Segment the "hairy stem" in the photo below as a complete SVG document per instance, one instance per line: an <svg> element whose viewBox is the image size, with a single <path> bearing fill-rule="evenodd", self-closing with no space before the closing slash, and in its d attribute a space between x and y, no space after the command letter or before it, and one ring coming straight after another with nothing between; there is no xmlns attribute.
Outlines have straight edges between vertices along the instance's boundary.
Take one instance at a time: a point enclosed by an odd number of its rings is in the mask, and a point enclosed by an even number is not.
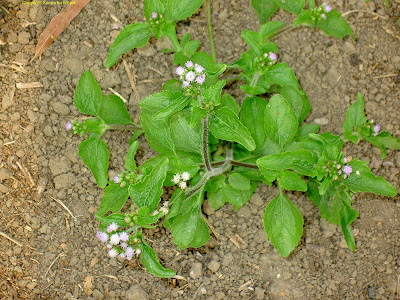
<svg viewBox="0 0 400 300"><path fill-rule="evenodd" d="M107 125L107 127L105 127L109 130L142 130L142 127L135 125Z"/></svg>
<svg viewBox="0 0 400 300"><path fill-rule="evenodd" d="M209 158L208 138L208 124L209 116L208 113L204 119L202 119L203 136L202 134L203 150L203 159L205 167L208 172L212 171L212 169Z"/></svg>
<svg viewBox="0 0 400 300"><path fill-rule="evenodd" d="M296 29L300 27L294 25L290 25L288 26L269 36L263 41L265 42L271 40L283 33L287 31L291 31Z"/></svg>
<svg viewBox="0 0 400 300"><path fill-rule="evenodd" d="M210 0L206 0L207 15L207 19L208 29L209 38L211 49L212 57L215 64L216 62L216 57L215 48L212 31L211 16L211 9Z"/></svg>

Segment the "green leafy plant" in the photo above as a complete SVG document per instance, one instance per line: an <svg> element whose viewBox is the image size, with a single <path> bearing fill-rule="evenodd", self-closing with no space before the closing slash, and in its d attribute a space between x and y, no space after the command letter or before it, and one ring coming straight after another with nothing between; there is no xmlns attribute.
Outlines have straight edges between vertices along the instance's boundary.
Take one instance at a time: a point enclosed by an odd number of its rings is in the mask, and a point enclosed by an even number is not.
<svg viewBox="0 0 400 300"><path fill-rule="evenodd" d="M343 139L328 132L318 133L319 125L303 123L311 109L307 95L302 89L292 69L285 62L279 62L278 47L271 40L289 29L300 26L317 28L334 37L353 36L351 28L336 10L326 4L317 7L314 1L309 1L306 10L304 0L283 1L279 0L255 0L251 2L260 20L259 31L244 30L241 35L250 48L231 65L216 61L210 19L210 0L206 1L209 33L212 53L198 52L199 41L191 41L188 33L178 40L175 29L176 22L192 15L201 5L202 1L144 0L144 13L147 22L129 25L123 29L111 47L105 65L109 67L116 63L121 55L131 49L144 46L153 34L157 39L163 35L170 39L174 48L165 52L173 52L177 76L164 84L160 92L150 95L139 102L141 124L134 124L122 100L116 96L105 96L89 70L83 73L76 89L74 102L80 112L92 116L83 123L73 121L67 124L67 129L81 136L88 134L88 138L79 146L79 154L105 193L95 218L101 223L97 237L107 245L110 258L118 256L130 260L137 254L148 271L158 277L173 277L175 272L161 266L153 249L144 241L143 232L163 218L163 226L170 229L175 243L181 249L200 247L208 241L210 233L202 214L203 203L206 198L215 211L227 203L232 204L235 211L247 203L260 183L269 185L276 184L280 191L266 207L263 219L266 234L281 256L287 256L296 248L303 234L303 217L284 191L304 191L319 209L322 217L340 226L350 249L356 250L351 224L359 215L352 207L357 192L369 192L389 196L397 195L397 190L382 178L374 175L363 161L344 156L342 151ZM106 130L133 129L123 172L111 180L107 178L109 154L106 143L100 139ZM373 137L363 111L363 101L360 97L350 108L344 127L344 137L354 142L363 139L387 147L389 138L384 131ZM227 68L237 71L237 79L242 81L240 88L245 94L241 102L223 91L227 81L221 78ZM143 131L149 144L158 154L137 167L135 155L139 145L137 138ZM296 21L287 27L280 21L266 21L280 8L297 15ZM162 192L166 189L173 189L172 198L160 205Z"/></svg>

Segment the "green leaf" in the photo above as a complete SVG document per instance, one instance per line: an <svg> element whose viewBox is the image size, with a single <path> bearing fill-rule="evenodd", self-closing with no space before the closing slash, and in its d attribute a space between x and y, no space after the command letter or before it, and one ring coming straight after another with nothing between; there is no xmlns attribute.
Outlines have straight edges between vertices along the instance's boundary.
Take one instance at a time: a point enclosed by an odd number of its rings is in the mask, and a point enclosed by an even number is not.
<svg viewBox="0 0 400 300"><path fill-rule="evenodd" d="M226 80L222 80L217 82L213 85L209 87L202 93L202 97L203 97L205 102L207 103L211 103L212 102L214 106L216 106L220 104L221 98L221 94L222 90L226 83Z"/></svg>
<svg viewBox="0 0 400 300"><path fill-rule="evenodd" d="M304 124L298 127L298 129L296 133L295 140L300 140L308 138L308 135L311 133L315 134L318 133L320 126L312 123L309 124Z"/></svg>
<svg viewBox="0 0 400 300"><path fill-rule="evenodd" d="M252 195L254 191L258 185L258 183L253 183L250 189L248 190L240 190L236 189L232 186L229 184L224 184L222 187L222 194L226 202L227 202L233 205L235 212L239 209L250 200Z"/></svg>
<svg viewBox="0 0 400 300"><path fill-rule="evenodd" d="M110 95L108 96L103 96L102 100L100 104L99 116L106 124L110 124L125 125L134 124L125 105L123 101L118 96L114 95Z"/></svg>
<svg viewBox="0 0 400 300"><path fill-rule="evenodd" d="M107 129L104 121L98 118L90 118L85 120L84 125L86 128L86 132L89 132L95 134L99 136L102 136Z"/></svg>
<svg viewBox="0 0 400 300"><path fill-rule="evenodd" d="M200 108L201 107L194 106L192 109L192 113L190 122L190 126L193 127L197 124L199 120L204 119L202 118L206 117L207 113L205 110Z"/></svg>
<svg viewBox="0 0 400 300"><path fill-rule="evenodd" d="M320 20L322 21L317 22L316 26L326 33L328 35L341 39L348 35L354 39L354 35L352 30L347 22L337 10L332 10L331 12L326 14L326 19Z"/></svg>
<svg viewBox="0 0 400 300"><path fill-rule="evenodd" d="M225 107L224 106L229 108L236 114L238 114L240 109L240 107L235 98L230 95L231 94L225 93L222 97L221 103L221 107Z"/></svg>
<svg viewBox="0 0 400 300"><path fill-rule="evenodd" d="M156 113L161 111L167 107L171 106L175 103L177 99L184 97L183 93L181 92L161 91L163 92L153 94L141 100L138 105L139 107L147 109L152 111Z"/></svg>
<svg viewBox="0 0 400 300"><path fill-rule="evenodd" d="M125 160L125 169L129 171L133 171L136 170L135 155L139 144L138 141L134 141L136 142L133 142L128 151L128 153Z"/></svg>
<svg viewBox="0 0 400 300"><path fill-rule="evenodd" d="M270 21L261 26L259 31L260 33L261 38L265 43L265 39L267 39L277 31L283 27L284 27L285 23L284 22L276 21Z"/></svg>
<svg viewBox="0 0 400 300"><path fill-rule="evenodd" d="M121 188L120 184L116 184L111 181L108 186L105 188L102 201L96 215L103 216L110 211L115 212L119 212L125 204L129 196L128 190L128 186Z"/></svg>
<svg viewBox="0 0 400 300"><path fill-rule="evenodd" d="M342 182L353 192L369 192L391 197L397 195L397 190L391 184L386 181L381 177L376 177L370 170L366 163L366 162L356 159L347 164L352 167L352 173ZM361 174L357 175L357 170Z"/></svg>
<svg viewBox="0 0 400 300"><path fill-rule="evenodd" d="M232 110L227 107L223 107L217 111L211 118L209 128L212 134L217 138L229 141L234 141L244 146L247 150L252 151L254 150L256 145L250 133L244 125L240 121L236 114Z"/></svg>
<svg viewBox="0 0 400 300"><path fill-rule="evenodd" d="M250 190L251 187L250 180L244 176L238 173L231 173L229 176L228 180L230 185L234 188L238 190Z"/></svg>
<svg viewBox="0 0 400 300"><path fill-rule="evenodd" d="M247 94L250 95L260 95L265 93L268 91L264 88L259 86L253 87L249 85L245 84L243 85L241 85L240 88L242 90Z"/></svg>
<svg viewBox="0 0 400 300"><path fill-rule="evenodd" d="M309 151L301 149L293 152L288 152L270 155L264 157L257 160L257 164L260 169L263 168L270 170L280 171L284 170L289 169L293 170L300 174L312 177L316 176L316 159L313 154Z"/></svg>
<svg viewBox="0 0 400 300"><path fill-rule="evenodd" d="M280 89L280 93L288 102L292 107L295 113L298 120L299 125L300 124L305 120L311 109L310 103L308 98L304 91L298 88L291 86L285 86Z"/></svg>
<svg viewBox="0 0 400 300"><path fill-rule="evenodd" d="M275 13L279 8L280 7L271 0L251 0L251 3L257 14L259 19L260 23L261 24L265 23L271 16L275 14Z"/></svg>
<svg viewBox="0 0 400 300"><path fill-rule="evenodd" d="M114 42L111 46L105 63L105 67L109 68L117 62L121 55L127 52L132 49L141 47L145 46L148 42L152 34L150 29L147 23L143 24L141 23L134 23L126 26L119 34L116 38Z"/></svg>
<svg viewBox="0 0 400 300"><path fill-rule="evenodd" d="M354 143L357 143L359 138L357 135L353 135L353 131L354 129L364 125L367 121L365 116L364 105L364 100L362 95L358 92L357 99L348 109L346 113L346 118L343 124L343 131L344 137Z"/></svg>
<svg viewBox="0 0 400 300"><path fill-rule="evenodd" d="M95 216L98 221L102 223L102 226L106 227L108 225L112 223L115 223L122 227L126 227L127 225L125 221L124 222L125 216L126 215L122 214L115 213L106 217L96 214ZM104 228L100 228L101 230Z"/></svg>
<svg viewBox="0 0 400 300"><path fill-rule="evenodd" d="M267 103L264 99L257 97L248 97L243 100L240 115L240 120L244 125L250 132L256 144L256 149L262 146L265 139L266 134L265 127L265 111Z"/></svg>
<svg viewBox="0 0 400 300"><path fill-rule="evenodd" d="M278 5L285 10L292 13L299 14L302 10L304 6L305 2L305 0L289 0L291 1L285 0L272 0L274 3Z"/></svg>
<svg viewBox="0 0 400 300"><path fill-rule="evenodd" d="M165 9L165 7L162 0L144 0L143 3L143 12L146 19L150 19L152 12L155 12L159 14L163 14Z"/></svg>
<svg viewBox="0 0 400 300"><path fill-rule="evenodd" d="M154 114L152 118L157 121L161 119L164 119L177 112L181 111L185 107L186 107L190 100L190 97L188 97L184 95L183 95L178 98L175 98L171 104L167 106L163 109Z"/></svg>
<svg viewBox="0 0 400 300"><path fill-rule="evenodd" d="M184 54L187 56L191 57L196 51L200 45L200 42L198 40L194 40L187 43L183 48Z"/></svg>
<svg viewBox="0 0 400 300"><path fill-rule="evenodd" d="M209 73L210 72L216 72L218 69L217 65L215 63L212 58L208 53L204 52L196 52L191 58L193 62L199 64L205 68L205 71L208 75Z"/></svg>
<svg viewBox="0 0 400 300"><path fill-rule="evenodd" d="M249 30L244 30L243 32L242 30L241 36L242 38L251 49L255 52L257 56L261 57L263 53L262 48L262 42L260 34L257 32L256 32Z"/></svg>
<svg viewBox="0 0 400 300"><path fill-rule="evenodd" d="M197 122L197 126L191 127L188 122L190 116L187 112L183 112L177 114L172 117L171 122L171 136L177 150L181 150L187 152L192 152L202 154L202 139L201 124Z"/></svg>
<svg viewBox="0 0 400 300"><path fill-rule="evenodd" d="M279 63L277 64L276 64L270 68L268 70L264 75L264 79L266 83L270 85L274 84L278 85L282 87L289 86L300 89L300 87L296 77L292 69L285 63Z"/></svg>
<svg viewBox="0 0 400 300"><path fill-rule="evenodd" d="M168 165L168 159L164 158L154 167L150 174L143 177L140 182L129 186L129 194L132 200L140 207L148 207L152 212L156 209L163 191L162 189L163 183L165 179Z"/></svg>
<svg viewBox="0 0 400 300"><path fill-rule="evenodd" d="M197 248L202 246L209 240L210 236L208 227L202 217L201 209L201 205L204 196L202 190L189 198L194 198L196 205L192 206L190 210L185 213L179 215L173 219L173 223L171 225L171 231L175 243L179 249L185 249L190 247ZM189 199L185 201L190 201Z"/></svg>
<svg viewBox="0 0 400 300"><path fill-rule="evenodd" d="M277 94L272 97L269 102L265 110L265 129L266 133L271 140L276 143L282 148L289 142L292 140L296 133L298 123L296 115L291 106L282 96Z"/></svg>
<svg viewBox="0 0 400 300"><path fill-rule="evenodd" d="M217 191L213 192L207 192L207 197L209 201L210 205L212 209L217 210L220 208L227 202L222 193L222 189L220 187Z"/></svg>
<svg viewBox="0 0 400 300"><path fill-rule="evenodd" d="M299 25L312 27L312 29L315 25L315 20L313 20L311 12L306 10L303 10L298 16L294 23L292 24L295 26L299 26Z"/></svg>
<svg viewBox="0 0 400 300"><path fill-rule="evenodd" d="M155 253L153 249L142 239L142 244L140 258L142 263L150 274L163 278L170 278L176 275L176 273L172 270L164 268L159 262Z"/></svg>
<svg viewBox="0 0 400 300"><path fill-rule="evenodd" d="M145 132L146 138L148 141L150 146L156 151L160 153L164 153L175 154L175 146L172 140L170 131L169 120L160 120L156 122L152 120L152 113L148 110L142 109L140 114L141 122L142 127Z"/></svg>
<svg viewBox="0 0 400 300"><path fill-rule="evenodd" d="M164 82L161 92L178 92L183 93L183 90L181 86L182 86L182 82L180 80L176 79L171 79L165 83ZM143 98L142 102L144 100Z"/></svg>
<svg viewBox="0 0 400 300"><path fill-rule="evenodd" d="M97 82L90 71L91 70L86 70L81 76L79 80L78 86L76 88L75 95L73 100L75 105L79 110L82 113L94 116L98 116L101 100L102 102L102 94L101 89Z"/></svg>
<svg viewBox="0 0 400 300"><path fill-rule="evenodd" d="M96 182L101 188L105 188L108 181L107 177L108 171L109 151L107 150L107 146L105 142L96 137L89 137L87 140L82 142L79 147L79 155L85 164L92 172L96 180Z"/></svg>
<svg viewBox="0 0 400 300"><path fill-rule="evenodd" d="M280 192L267 206L264 213L263 218L265 230L269 239L281 256L286 257L293 251L298 244L301 238L303 229L303 217L299 211L287 197Z"/></svg>
<svg viewBox="0 0 400 300"><path fill-rule="evenodd" d="M149 227L148 225L156 222L164 215L163 212L158 212L157 214L153 215L153 211L149 211L151 210L147 207L141 207L138 212L138 214L136 218L136 223L140 226Z"/></svg>
<svg viewBox="0 0 400 300"><path fill-rule="evenodd" d="M202 5L203 1L204 0L167 0L165 1L166 5L165 16L166 20L172 21L172 22L180 20L186 19L196 12L196 10Z"/></svg>
<svg viewBox="0 0 400 300"><path fill-rule="evenodd" d="M358 212L352 208L349 204L343 202L343 206L340 212L340 223L342 231L348 246L354 253L355 250L355 242L351 224L358 216Z"/></svg>
<svg viewBox="0 0 400 300"><path fill-rule="evenodd" d="M277 177L277 181L278 181L280 187L286 190L291 191L301 191L305 192L307 190L307 186L305 182L302 180L300 176L290 171L286 170L284 170L279 173Z"/></svg>

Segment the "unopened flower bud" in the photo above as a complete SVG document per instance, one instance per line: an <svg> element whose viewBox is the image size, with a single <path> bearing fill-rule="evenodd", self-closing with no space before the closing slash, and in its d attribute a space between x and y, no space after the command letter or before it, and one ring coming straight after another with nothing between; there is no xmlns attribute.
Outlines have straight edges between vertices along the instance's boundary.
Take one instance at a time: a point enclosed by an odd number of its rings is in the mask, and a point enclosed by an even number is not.
<svg viewBox="0 0 400 300"><path fill-rule="evenodd" d="M139 243L140 241L136 236L133 240L134 243Z"/></svg>
<svg viewBox="0 0 400 300"><path fill-rule="evenodd" d="M379 126L378 124L374 126L374 136L378 135L381 129L380 124Z"/></svg>
<svg viewBox="0 0 400 300"><path fill-rule="evenodd" d="M133 220L128 216L127 215L124 219L124 222L128 224Z"/></svg>
<svg viewBox="0 0 400 300"><path fill-rule="evenodd" d="M115 184L118 184L120 180L119 176L114 176L113 180Z"/></svg>
<svg viewBox="0 0 400 300"><path fill-rule="evenodd" d="M66 125L66 130L69 131L70 131L72 127L72 123L70 122L69 121Z"/></svg>
<svg viewBox="0 0 400 300"><path fill-rule="evenodd" d="M136 252L135 250L136 255L140 255L142 251L140 250L142 249L136 249Z"/></svg>

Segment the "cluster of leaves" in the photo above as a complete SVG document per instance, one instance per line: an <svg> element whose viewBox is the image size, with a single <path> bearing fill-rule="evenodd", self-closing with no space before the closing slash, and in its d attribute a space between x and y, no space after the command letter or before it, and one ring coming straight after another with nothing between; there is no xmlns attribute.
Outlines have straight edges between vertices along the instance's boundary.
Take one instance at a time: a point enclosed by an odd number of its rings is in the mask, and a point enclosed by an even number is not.
<svg viewBox="0 0 400 300"><path fill-rule="evenodd" d="M298 244L303 233L303 217L284 191L303 191L319 207L322 217L340 226L350 249L355 250L351 224L359 214L351 207L354 192L371 192L388 196L396 196L397 190L383 179L374 175L365 163L356 159L349 161L342 156L343 139L329 133L318 134L319 126L312 124L303 124L310 110L310 104L292 69L286 63L271 63L262 68L257 64L270 53L278 53L278 46L270 41L284 26L284 22L266 22L280 7L298 15L297 25L315 26L335 37L353 36L350 27L336 11L332 10L324 21L307 22L308 10L304 9L305 0L257 0L251 1L261 21L260 31L243 30L241 36L251 48L230 66L215 62L209 54L197 51L200 42L191 40L187 33L178 41L175 29L176 22L192 15L203 1L144 0L144 12L147 22L129 25L122 31L111 47L106 63L107 68L112 66L122 54L131 49L144 46L153 34L159 39L163 34L170 39L174 48L174 63L183 65L188 60L205 68L206 79L195 96L187 96L179 80L172 79L165 83L160 91L141 100L140 125L149 144L158 154L137 167L134 158L138 145L135 139L142 131L138 129L131 139L122 181L107 181L108 157L107 145L99 139L106 129L119 129L113 125L135 126L121 100L113 96L103 96L98 85L89 71L83 73L77 88L74 102L81 112L95 117L88 120L89 139L80 145L80 156L93 173L99 186L106 189L96 217L103 228L113 222L130 230L142 243L141 261L150 273L162 277L171 277L176 273L162 267L151 247L144 242L141 229L150 227L165 215L158 208L164 187L172 186L175 173L187 172L191 175L188 189L176 188L169 203L163 226L170 229L175 243L181 249L203 246L211 235L202 215L202 204L207 198L212 208L218 209L228 202L237 210L248 202L260 183L271 185L275 182L279 188L279 193L267 206L263 217L265 230L271 242L282 256L288 256ZM219 78L227 67L240 70L239 77L243 82L240 88L247 94L240 105L229 93L222 94L226 81ZM365 124L354 104L349 111L346 128L351 135ZM346 163L354 172L345 176L337 171ZM130 198L131 210L122 214ZM315 7L314 1L309 1L309 10Z"/></svg>
<svg viewBox="0 0 400 300"><path fill-rule="evenodd" d="M353 143L358 144L360 140L364 140L375 146L379 148L381 152L381 159L385 158L387 154L386 149L391 149L400 150L400 139L393 136L388 132L384 130L376 130L379 132L374 133L374 127L373 122L367 119L365 115L364 106L364 100L361 94L358 94L357 99L349 108L346 115L346 119L343 125L343 131L344 137Z"/></svg>

